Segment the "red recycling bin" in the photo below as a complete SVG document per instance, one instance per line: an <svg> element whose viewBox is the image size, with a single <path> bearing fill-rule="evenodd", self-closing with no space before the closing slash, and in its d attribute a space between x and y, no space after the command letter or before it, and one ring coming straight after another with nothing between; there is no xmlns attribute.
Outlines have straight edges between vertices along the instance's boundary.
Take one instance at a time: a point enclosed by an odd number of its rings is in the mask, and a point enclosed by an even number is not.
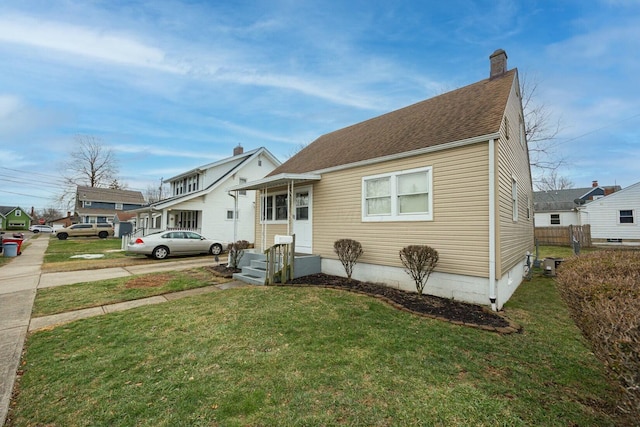
<svg viewBox="0 0 640 427"><path fill-rule="evenodd" d="M3 237L2 240L3 245L6 243L15 243L18 245L17 248L17 254L20 255L21 253L21 245L23 241L23 239L21 238L11 238Z"/></svg>

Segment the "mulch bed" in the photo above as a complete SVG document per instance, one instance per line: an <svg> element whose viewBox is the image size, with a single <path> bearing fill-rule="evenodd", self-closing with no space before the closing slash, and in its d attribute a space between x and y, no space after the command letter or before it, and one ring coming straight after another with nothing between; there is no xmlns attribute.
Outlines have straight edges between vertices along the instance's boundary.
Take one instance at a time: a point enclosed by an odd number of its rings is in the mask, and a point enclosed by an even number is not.
<svg viewBox="0 0 640 427"><path fill-rule="evenodd" d="M301 277L280 286L319 286L344 290L370 295L384 300L397 308L428 317L448 321L454 324L469 326L485 330L503 333L519 332L521 328L499 314L479 305L465 303L458 301L424 294L421 296L415 292L408 292L381 284L352 280L348 282L346 278L319 273Z"/></svg>
<svg viewBox="0 0 640 427"><path fill-rule="evenodd" d="M409 292L380 284L353 280L349 282L346 278L319 273L301 277L280 286L318 286L349 291L369 295L385 301L396 308L420 315L450 322L454 324L462 325L505 334L522 331L520 327L499 314L479 305L466 303L458 301L425 294L421 296L414 292ZM231 278L233 274L241 270L229 268L224 265L209 267L213 272L224 277Z"/></svg>

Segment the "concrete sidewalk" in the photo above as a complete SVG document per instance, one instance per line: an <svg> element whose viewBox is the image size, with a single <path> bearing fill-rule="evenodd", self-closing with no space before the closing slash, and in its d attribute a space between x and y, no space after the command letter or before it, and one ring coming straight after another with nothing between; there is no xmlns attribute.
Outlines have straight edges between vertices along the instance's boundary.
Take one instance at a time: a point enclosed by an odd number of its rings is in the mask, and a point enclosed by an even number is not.
<svg viewBox="0 0 640 427"><path fill-rule="evenodd" d="M18 367L27 332L80 319L128 309L144 305L161 303L189 296L249 285L238 282L233 282L137 300L88 309L31 319L31 313L37 289L86 282L157 272L172 271L212 265L214 261L208 257L192 258L134 266L58 273L41 273L42 262L50 239L48 235L42 235L37 238L27 239L23 244L22 254L0 268L0 426L4 425L6 419ZM24 244L29 244L25 249Z"/></svg>

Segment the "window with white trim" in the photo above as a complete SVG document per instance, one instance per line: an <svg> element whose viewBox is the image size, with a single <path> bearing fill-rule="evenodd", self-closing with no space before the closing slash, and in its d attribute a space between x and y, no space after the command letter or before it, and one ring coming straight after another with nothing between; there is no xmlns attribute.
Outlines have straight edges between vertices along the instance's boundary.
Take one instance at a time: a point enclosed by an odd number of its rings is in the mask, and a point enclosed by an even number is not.
<svg viewBox="0 0 640 427"><path fill-rule="evenodd" d="M15 210L15 215L16 217L20 217L22 214L23 213L19 210Z"/></svg>
<svg viewBox="0 0 640 427"><path fill-rule="evenodd" d="M280 194L273 194L262 197L262 221L288 221L288 198L286 193L282 193Z"/></svg>
<svg viewBox="0 0 640 427"><path fill-rule="evenodd" d="M432 167L421 168L385 174L362 177L362 221L368 222L383 221L425 221L433 219L432 208Z"/></svg>
<svg viewBox="0 0 640 427"><path fill-rule="evenodd" d="M620 210L619 213L619 223L622 224L633 224L635 223L634 212L633 210Z"/></svg>
<svg viewBox="0 0 640 427"><path fill-rule="evenodd" d="M247 183L247 179L245 178L239 178L239 184L245 184ZM246 196L247 192L246 190L241 190L237 193L242 196Z"/></svg>
<svg viewBox="0 0 640 427"><path fill-rule="evenodd" d="M550 224L553 225L559 225L561 224L560 215L561 214L550 214Z"/></svg>
<svg viewBox="0 0 640 427"><path fill-rule="evenodd" d="M518 193L517 182L515 177L512 177L512 210L513 222L518 221Z"/></svg>
<svg viewBox="0 0 640 427"><path fill-rule="evenodd" d="M123 210L123 204L121 203L115 203L115 210Z"/></svg>
<svg viewBox="0 0 640 427"><path fill-rule="evenodd" d="M233 220L234 218L234 210L230 209L226 211L226 219L229 220Z"/></svg>

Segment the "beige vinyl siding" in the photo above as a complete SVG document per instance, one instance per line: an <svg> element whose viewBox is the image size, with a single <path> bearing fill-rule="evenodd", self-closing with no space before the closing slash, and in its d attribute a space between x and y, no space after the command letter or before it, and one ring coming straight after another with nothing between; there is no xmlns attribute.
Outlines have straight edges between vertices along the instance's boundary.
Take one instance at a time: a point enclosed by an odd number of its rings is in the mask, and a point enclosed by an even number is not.
<svg viewBox="0 0 640 427"><path fill-rule="evenodd" d="M518 96L518 80L514 78L514 85L512 89L505 113L509 127L509 138L506 137L505 120L501 128L501 136L497 144L498 174L498 195L497 199L499 219L497 225L497 249L499 256L497 260L497 277L499 278L518 263L523 262L525 253L533 250L534 244L532 201L533 196L528 154L527 149L520 144L519 133L520 119L522 115L521 105ZM512 181L515 177L517 182L518 196L518 219L514 223L512 207ZM526 213L529 207L529 215Z"/></svg>
<svg viewBox="0 0 640 427"><path fill-rule="evenodd" d="M254 212L255 214L254 218L255 230L255 248L263 251L272 246L274 242L275 235L288 235L287 230L288 228L286 223L271 223L261 224L261 219L262 203L261 198L264 193L260 191L256 191L255 206ZM281 188L273 188L268 190L267 194L270 195L284 192L285 194L287 190L286 186ZM263 231L266 235L266 247L262 247Z"/></svg>
<svg viewBox="0 0 640 427"><path fill-rule="evenodd" d="M349 238L357 240L362 244L364 253L359 262L402 267L398 254L401 248L411 244L430 245L439 251L440 259L437 271L474 276L488 277L488 143L480 143L469 146L361 167L323 174L321 181L315 184L313 194L313 252L327 258L337 259L333 251L333 243L339 238ZM433 196L433 221L363 222L361 214L362 198L362 177L417 168L432 166Z"/></svg>

